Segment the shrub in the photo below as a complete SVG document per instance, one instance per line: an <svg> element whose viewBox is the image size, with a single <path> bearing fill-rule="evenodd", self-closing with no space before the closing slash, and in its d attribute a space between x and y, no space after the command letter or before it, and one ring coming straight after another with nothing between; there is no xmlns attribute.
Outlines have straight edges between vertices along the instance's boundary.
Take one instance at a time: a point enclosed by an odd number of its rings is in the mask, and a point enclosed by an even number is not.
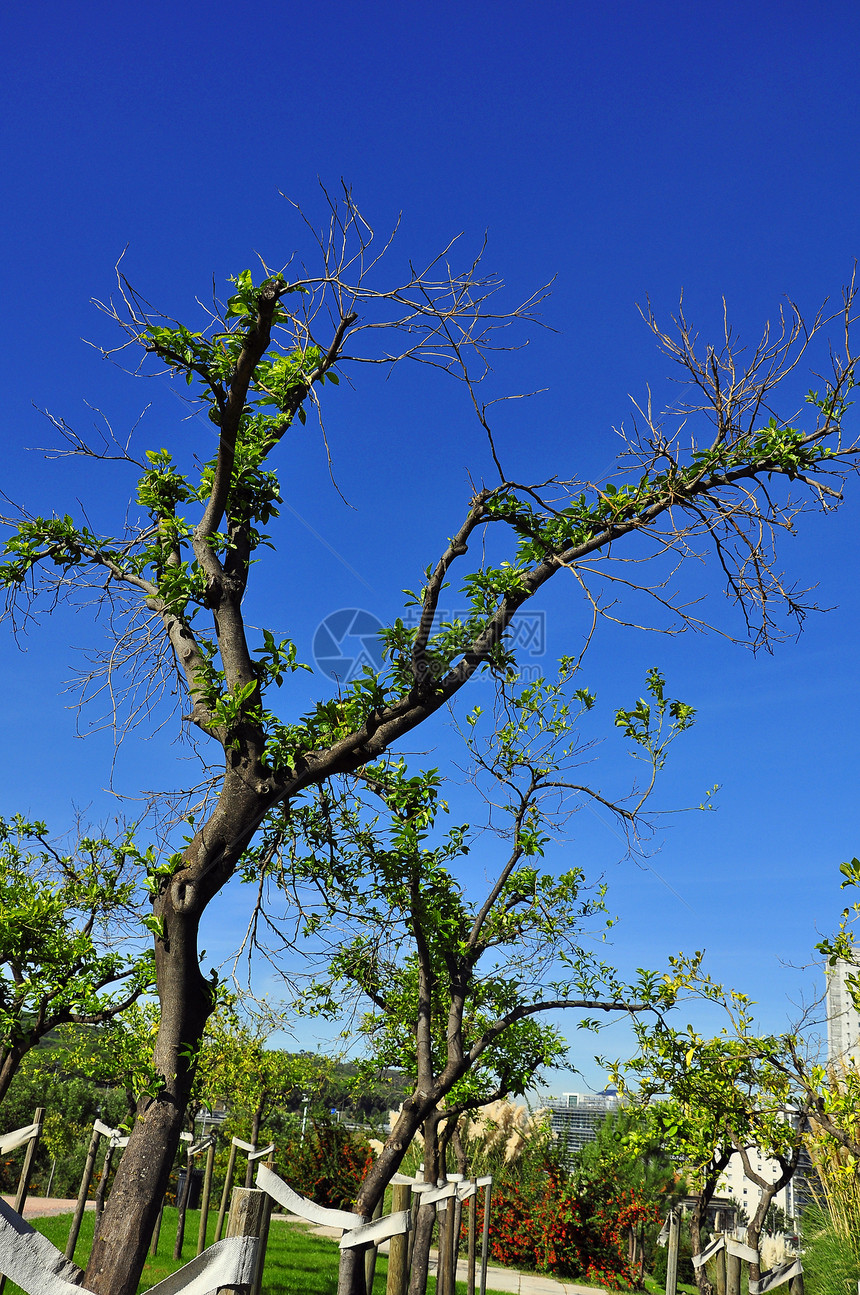
<svg viewBox="0 0 860 1295"><path fill-rule="evenodd" d="M632 1188L617 1189L608 1183L581 1183L576 1185L550 1171L538 1182L505 1181L493 1195L491 1222L491 1249L493 1257L504 1264L585 1280L615 1289L630 1289L638 1283L627 1259L627 1240L631 1229L657 1221L659 1208L640 1199Z"/></svg>
<svg viewBox="0 0 860 1295"><path fill-rule="evenodd" d="M294 1190L322 1205L334 1208L350 1208L373 1159L373 1153L365 1137L327 1119L315 1119L310 1123L303 1141L298 1137L278 1150L278 1160L284 1167L281 1172Z"/></svg>

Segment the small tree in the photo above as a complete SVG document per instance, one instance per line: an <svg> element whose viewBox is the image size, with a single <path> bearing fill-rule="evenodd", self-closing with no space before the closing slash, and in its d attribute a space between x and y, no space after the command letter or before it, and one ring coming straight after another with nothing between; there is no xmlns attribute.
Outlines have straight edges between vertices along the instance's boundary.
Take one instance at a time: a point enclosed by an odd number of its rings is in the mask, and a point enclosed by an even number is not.
<svg viewBox="0 0 860 1295"><path fill-rule="evenodd" d="M31 1123L34 1109L41 1106L46 1112L33 1169L33 1188L38 1194L68 1197L77 1195L93 1122L98 1117L113 1128L129 1117L124 1093L95 1085L87 1074L78 1069L74 1053L65 1045L74 1027L62 1027L26 1054L9 1087L2 1108L4 1118L0 1132ZM15 1193L21 1161L16 1157L3 1163L0 1175L0 1191ZM90 1027L84 1027L82 1032L95 1033Z"/></svg>
<svg viewBox="0 0 860 1295"><path fill-rule="evenodd" d="M682 1166L695 1201L691 1222L692 1254L699 1255L703 1248L702 1231L711 1202L733 1154L740 1155L746 1176L761 1189L758 1204L747 1224L747 1244L757 1251L767 1214L776 1194L792 1180L802 1151L809 1105L788 1073L786 1064L795 1043L790 1036L755 1035L750 1000L736 990L728 994L700 973L698 957L691 962L674 959L675 983L699 991L707 1001L723 1005L731 1024L716 1037L706 1038L691 1027L678 1031L662 1020L635 1023L640 1053L622 1069L615 1063L615 1074L622 1085L626 1075L637 1079L639 1100L663 1099L654 1107L666 1148ZM777 1163L780 1172L773 1180L753 1167L753 1150ZM695 1276L702 1295L711 1295L711 1285L703 1266L698 1268ZM750 1264L751 1279L760 1279L758 1265Z"/></svg>
<svg viewBox="0 0 860 1295"><path fill-rule="evenodd" d="M268 1004L254 1006L231 999L224 1002L208 1021L195 1085L199 1103L210 1108L217 1099L225 1099L234 1118L240 1112L250 1120L250 1141L257 1146L266 1113L303 1094L309 1095L321 1086L332 1064L327 1060L304 1053L293 1053L267 1046L272 1033L283 1026L283 1015ZM253 1164L248 1162L245 1186L252 1186Z"/></svg>
<svg viewBox="0 0 860 1295"><path fill-rule="evenodd" d="M686 1193L687 1186L664 1142L658 1117L653 1110L628 1104L607 1114L597 1127L596 1136L576 1153L572 1175L574 1182L596 1182L613 1184L618 1191L627 1190L640 1205L653 1207L660 1217ZM649 1221L644 1214L627 1224L628 1260L632 1272L637 1274L640 1282L652 1262L657 1229L647 1227Z"/></svg>
<svg viewBox="0 0 860 1295"><path fill-rule="evenodd" d="M73 854L60 852L49 840L47 825L17 816L10 821L0 820L0 1041L0 1099L1 1103L25 1055L47 1035L65 1024L100 1025L122 1015L153 982L154 965L151 951L141 951L134 902L138 885L130 864L133 850L129 836L117 844L103 837L81 837ZM138 937L137 947L121 948L131 922Z"/></svg>
<svg viewBox="0 0 860 1295"><path fill-rule="evenodd" d="M133 1124L138 1104L144 1095L152 1095L158 1091L160 1080L153 1064L153 1054L159 1019L158 1005L151 995L140 999L120 1015L94 1029L66 1029L61 1032L60 1040L68 1071L88 1079L97 1089L115 1091L123 1095L126 1107L123 1118L129 1129Z"/></svg>

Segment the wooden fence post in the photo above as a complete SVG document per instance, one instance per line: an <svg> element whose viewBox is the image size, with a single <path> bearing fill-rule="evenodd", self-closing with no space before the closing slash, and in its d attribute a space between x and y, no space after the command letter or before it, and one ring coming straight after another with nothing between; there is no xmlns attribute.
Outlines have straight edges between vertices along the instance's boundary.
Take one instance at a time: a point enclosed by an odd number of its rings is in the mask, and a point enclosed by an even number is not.
<svg viewBox="0 0 860 1295"><path fill-rule="evenodd" d="M271 1218L273 1207L273 1198L264 1192L263 1214L260 1232L260 1249L255 1281L248 1295L261 1295L265 1258L267 1248ZM274 1171L274 1163L272 1159L263 1162L270 1170Z"/></svg>
<svg viewBox="0 0 860 1295"><path fill-rule="evenodd" d="M113 1159L114 1147L113 1141L109 1141L106 1148L100 1177L95 1199L95 1230L98 1231L103 1212L108 1181Z"/></svg>
<svg viewBox="0 0 860 1295"><path fill-rule="evenodd" d="M222 1235L227 1207L230 1200L237 1152L237 1145L234 1139L231 1145L217 1223L214 1241L219 1241Z"/></svg>
<svg viewBox="0 0 860 1295"><path fill-rule="evenodd" d="M260 1238L263 1227L268 1196L264 1191L254 1188L233 1188L226 1237L253 1236ZM250 1289L254 1290L264 1262L264 1255L258 1251L254 1282ZM244 1291L233 1287L222 1287L218 1295L245 1295Z"/></svg>
<svg viewBox="0 0 860 1295"><path fill-rule="evenodd" d="M408 1272L409 1234L404 1233L392 1237L390 1241L386 1295L406 1295ZM409 1209L412 1189L410 1183L400 1183L392 1186L392 1214Z"/></svg>
<svg viewBox="0 0 860 1295"><path fill-rule="evenodd" d="M457 1271L461 1242L463 1203L458 1194L454 1201L454 1220L452 1242L452 1280L451 1291L454 1295L457 1276Z"/></svg>
<svg viewBox="0 0 860 1295"><path fill-rule="evenodd" d="M37 1130L28 1143L22 1168L16 1197L15 1208L16 1213L21 1214L27 1197L34 1159L41 1135L45 1112L45 1108L36 1108L33 1123L37 1126Z"/></svg>
<svg viewBox="0 0 860 1295"><path fill-rule="evenodd" d="M673 1208L669 1213L669 1231L667 1245L666 1295L677 1295L677 1283L679 1248L680 1232L680 1220L677 1210Z"/></svg>
<svg viewBox="0 0 860 1295"><path fill-rule="evenodd" d="M372 1295L378 1251L377 1244L370 1244L365 1253L365 1287L366 1295ZM378 1220L382 1215L384 1204L384 1193L377 1203L371 1216L370 1221Z"/></svg>
<svg viewBox="0 0 860 1295"><path fill-rule="evenodd" d="M449 1272L449 1236L451 1213L451 1201L449 1199L436 1203L437 1239L436 1295L450 1295L448 1282Z"/></svg>
<svg viewBox="0 0 860 1295"><path fill-rule="evenodd" d="M718 1252L715 1258L714 1286L717 1295L726 1295L727 1277L727 1262L728 1254L726 1246ZM725 1236L724 1227L724 1216L723 1211L718 1211L715 1220L716 1227L713 1235L715 1239L720 1236Z"/></svg>
<svg viewBox="0 0 860 1295"><path fill-rule="evenodd" d="M94 1126L89 1145L85 1165L71 1227L65 1250L65 1258L73 1260L89 1190L92 1180L97 1152L101 1134L98 1129Z"/></svg>
<svg viewBox="0 0 860 1295"><path fill-rule="evenodd" d="M14 1209L16 1213L21 1214L27 1197L34 1158L41 1134L45 1111L45 1108L36 1108L33 1122L37 1127L35 1132L28 1142L24 1160L19 1180ZM3 1274L0 1278L0 1295L5 1288L6 1278Z"/></svg>
<svg viewBox="0 0 860 1295"><path fill-rule="evenodd" d="M455 1295L457 1259L459 1250L459 1237L462 1207L458 1191L450 1200L448 1208L447 1247L446 1263L448 1274L445 1288L447 1295ZM457 1173L447 1174L447 1182L458 1184L463 1181L464 1175Z"/></svg>
<svg viewBox="0 0 860 1295"><path fill-rule="evenodd" d="M206 1234L214 1163L215 1147L215 1136L211 1134L207 1154L204 1175L203 1194L201 1204L201 1217L198 1235L197 1256L201 1254L206 1246Z"/></svg>
<svg viewBox="0 0 860 1295"><path fill-rule="evenodd" d="M726 1263L726 1295L740 1295L741 1287L741 1258L737 1255L727 1250Z"/></svg>

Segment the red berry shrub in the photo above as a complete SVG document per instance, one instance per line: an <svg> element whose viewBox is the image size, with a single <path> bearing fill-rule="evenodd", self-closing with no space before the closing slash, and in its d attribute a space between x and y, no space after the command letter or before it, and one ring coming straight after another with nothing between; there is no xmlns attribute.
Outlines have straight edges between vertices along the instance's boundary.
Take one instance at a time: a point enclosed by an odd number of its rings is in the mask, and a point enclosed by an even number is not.
<svg viewBox="0 0 860 1295"><path fill-rule="evenodd" d="M490 1231L492 1257L503 1264L581 1279L615 1289L631 1289L639 1283L628 1261L628 1240L631 1230L660 1220L660 1206L643 1203L630 1188L615 1189L607 1182L574 1183L549 1172L540 1182L504 1182L492 1195Z"/></svg>
<svg viewBox="0 0 860 1295"><path fill-rule="evenodd" d="M324 1206L349 1210L373 1159L371 1148L364 1137L328 1120L314 1120L308 1128L304 1140L289 1143L278 1156L284 1168L280 1172L293 1190Z"/></svg>

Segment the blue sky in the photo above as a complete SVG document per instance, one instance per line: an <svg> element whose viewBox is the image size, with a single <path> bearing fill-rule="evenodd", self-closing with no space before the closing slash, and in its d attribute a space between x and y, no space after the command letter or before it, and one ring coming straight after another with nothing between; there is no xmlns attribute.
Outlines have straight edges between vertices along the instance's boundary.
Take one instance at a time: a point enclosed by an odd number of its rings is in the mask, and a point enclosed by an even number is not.
<svg viewBox="0 0 860 1295"><path fill-rule="evenodd" d="M529 349L499 359L496 393L549 389L498 414L499 440L521 479L605 473L618 447L612 428L630 415L629 394L673 397L667 367L635 309L648 296L666 320L683 288L687 312L707 337L718 329L723 295L738 334L753 341L786 293L810 313L847 280L858 252L856 163L858 13L855 5L608 3L323 4L316 7L94 3L81 7L35 2L0 19L4 53L4 491L34 510L86 508L94 526L122 516L124 479L116 470L47 460L27 448L51 442L36 404L86 430L102 411L120 432L152 401L140 432L147 445L197 445L208 429L181 421L182 409L167 391L130 379L80 340L113 341L107 321L88 303L111 294L118 255L137 290L167 312L190 321L200 297L260 256L277 265L303 246L303 231L282 192L320 219L318 178L334 189L344 177L365 214L381 231L403 213L399 249L420 261L463 230L464 258L488 232L487 266L507 280L510 301L555 280ZM639 695L646 667L660 665L674 694L698 707L700 720L669 767L659 795L664 806L696 804L719 782L718 812L673 817L648 868L622 861L619 840L594 816L579 814L560 858L606 874L621 921L615 951L621 968L661 964L677 948L706 948L712 973L751 992L769 1028L783 1025L810 974L783 969L782 961L802 963L841 909L837 865L857 852L857 480L838 516L806 518L783 549L785 568L833 611L810 620L802 637L757 658L713 635L670 639L602 626L583 671L608 714ZM345 506L331 488L320 439L309 433L282 460L281 554L262 588L273 617L307 659L318 622L340 607L359 607L384 620L457 524L473 479L491 475L491 461L460 387L412 368L389 380L362 372L326 404L326 423ZM38 814L60 831L77 805L96 819L112 811L110 735L79 736L61 686L93 634L87 616L59 610L25 638L23 654L3 635L7 735L0 811ZM124 793L188 779L187 752L139 730L119 754L113 784ZM584 612L570 587L546 594L547 657L575 648L584 632ZM212 916L209 947L224 951L233 935L225 904ZM610 731L599 774L609 784L626 770ZM708 572L714 619L728 623L716 571ZM575 1051L590 1082L599 1082L587 1039Z"/></svg>

